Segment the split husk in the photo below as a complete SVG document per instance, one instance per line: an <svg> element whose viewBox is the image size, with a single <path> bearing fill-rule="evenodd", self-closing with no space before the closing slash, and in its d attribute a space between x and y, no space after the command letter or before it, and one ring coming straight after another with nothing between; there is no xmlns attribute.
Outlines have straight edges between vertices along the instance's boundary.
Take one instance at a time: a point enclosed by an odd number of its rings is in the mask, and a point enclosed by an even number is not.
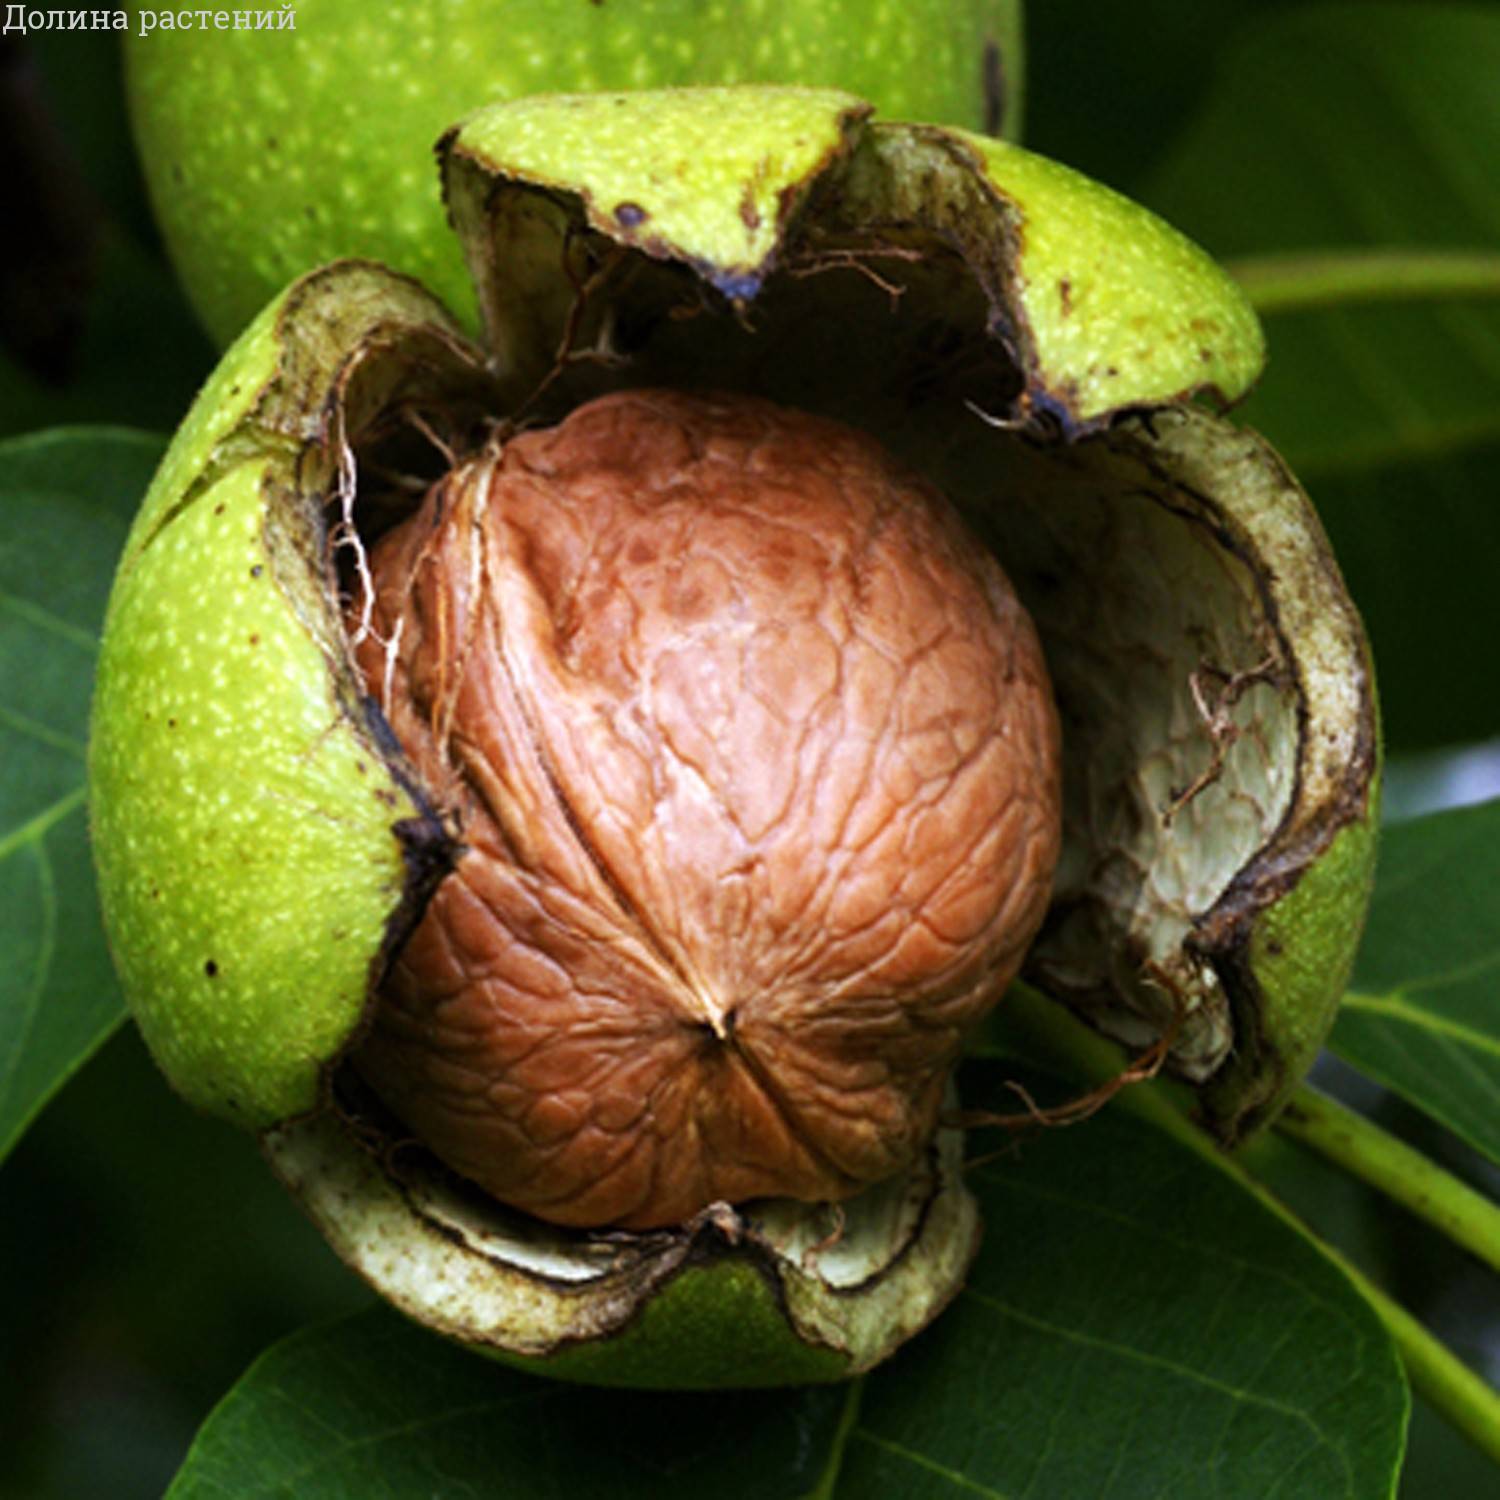
<svg viewBox="0 0 1500 1500"><path fill-rule="evenodd" d="M477 343L418 285L370 263L340 262L299 280L265 311L225 358L173 443L129 540L105 627L91 756L94 831L106 921L127 994L158 1061L187 1099L259 1131L274 1164L344 1256L408 1313L466 1344L578 1379L681 1386L829 1379L870 1367L938 1313L959 1287L979 1230L950 1132L905 1177L846 1206L718 1205L679 1229L630 1236L548 1230L475 1195L394 1131L341 1065L387 963L456 853L441 813L364 695L340 616L366 538L500 424L546 424L602 391L645 384L746 391L866 427L942 489L1002 559L1043 638L1064 732L1064 848L1051 910L1025 970L1028 981L1134 1050L1173 1030L1169 1067L1195 1087L1204 1126L1231 1143L1267 1120L1304 1072L1331 1022L1368 899L1377 765L1376 707L1366 639L1309 502L1269 445L1214 412L1240 397L1261 367L1261 336L1244 299L1204 255L1143 210L1053 163L956 129L879 123L859 101L821 90L710 90L524 100L477 115L443 141L446 191L485 317Z"/></svg>

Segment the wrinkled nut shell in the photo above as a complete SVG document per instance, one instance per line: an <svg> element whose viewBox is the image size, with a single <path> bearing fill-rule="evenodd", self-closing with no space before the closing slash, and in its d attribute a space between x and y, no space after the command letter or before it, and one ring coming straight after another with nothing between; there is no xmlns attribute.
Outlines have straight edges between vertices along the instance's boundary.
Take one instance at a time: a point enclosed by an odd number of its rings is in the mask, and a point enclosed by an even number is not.
<svg viewBox="0 0 1500 1500"><path fill-rule="evenodd" d="M904 1168L929 1140L960 1039L1011 979L1045 912L1059 841L1059 747L1055 711L1036 634L1000 569L933 489L899 468L872 439L831 422L748 398L637 391L598 399L554 428L514 437L453 472L373 552L374 610L350 621L361 671L432 794L456 821L465 850L393 966L355 1065L386 1103L445 1162L502 1201L563 1225L640 1228L679 1223L714 1200L843 1198Z"/></svg>

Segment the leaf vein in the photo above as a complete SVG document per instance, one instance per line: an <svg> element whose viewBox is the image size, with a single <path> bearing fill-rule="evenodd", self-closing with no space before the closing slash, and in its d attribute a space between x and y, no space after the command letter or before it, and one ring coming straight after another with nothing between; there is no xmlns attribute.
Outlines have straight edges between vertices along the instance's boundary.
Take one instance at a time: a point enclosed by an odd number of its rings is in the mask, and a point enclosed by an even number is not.
<svg viewBox="0 0 1500 1500"><path fill-rule="evenodd" d="M52 867L44 845L38 842L34 847L41 904L41 919L35 956L28 984L16 988L23 990L20 1008L21 1025L0 1074L0 1103L8 1099L26 1052L26 1044L35 1027L41 1008L41 1002L56 946L57 896Z"/></svg>
<svg viewBox="0 0 1500 1500"><path fill-rule="evenodd" d="M83 743L40 722L0 705L0 727L8 728L51 749L63 751L81 760L85 757L86 749Z"/></svg>
<svg viewBox="0 0 1500 1500"><path fill-rule="evenodd" d="M49 611L13 594L0 593L0 607L28 623L92 654L97 653L98 641L95 634L72 624Z"/></svg>
<svg viewBox="0 0 1500 1500"><path fill-rule="evenodd" d="M41 841L50 829L81 805L85 797L85 788L81 785L72 792L61 798L25 823L0 837L0 861L8 858L19 849Z"/></svg>
<svg viewBox="0 0 1500 1500"><path fill-rule="evenodd" d="M1093 1202L1080 1202L1077 1197L1048 1189L1034 1182L1006 1181L1008 1191L1027 1193L1044 1202L1054 1204L1126 1227L1132 1232L1196 1255L1212 1257L1219 1263L1256 1276L1288 1289L1311 1305L1347 1324L1349 1320L1343 1308L1320 1297L1294 1276L1254 1260L1232 1255L1219 1243L1212 1241L1205 1242L1163 1229L1157 1225Z"/></svg>
<svg viewBox="0 0 1500 1500"><path fill-rule="evenodd" d="M1500 1038L1494 1038L1445 1016L1411 1005L1404 999L1407 992L1398 990L1380 996L1352 993L1346 995L1342 1004L1352 1010L1383 1017L1458 1042L1471 1049L1500 1057ZM1487 960L1480 970L1491 966L1494 960Z"/></svg>
<svg viewBox="0 0 1500 1500"><path fill-rule="evenodd" d="M1162 1356L1050 1322L970 1287L961 1292L961 1296L1025 1326L1076 1345L1105 1353L1128 1362L1132 1361L1171 1373L1184 1380L1248 1405L1274 1413L1308 1429L1324 1444L1334 1448L1328 1437L1308 1413L1275 1398L1240 1387Z"/></svg>
<svg viewBox="0 0 1500 1500"><path fill-rule="evenodd" d="M903 1458L914 1465L937 1475L968 1492L989 1497L993 1500L1008 1500L1004 1493L970 1479L966 1476L904 1446L861 1427L856 1430L853 1436L897 1457Z"/></svg>

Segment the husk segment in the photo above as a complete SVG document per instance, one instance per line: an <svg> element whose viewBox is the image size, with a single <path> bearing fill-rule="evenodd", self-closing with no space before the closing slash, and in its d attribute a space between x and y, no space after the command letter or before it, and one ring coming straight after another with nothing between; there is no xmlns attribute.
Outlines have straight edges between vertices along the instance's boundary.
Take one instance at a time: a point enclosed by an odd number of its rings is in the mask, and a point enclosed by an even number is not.
<svg viewBox="0 0 1500 1500"><path fill-rule="evenodd" d="M419 286L377 268L349 264L302 280L255 322L209 382L165 457L128 540L104 624L90 747L91 816L105 922L118 969L147 1043L174 1084L196 1105L251 1126L265 1126L318 1106L326 1071L364 1015L373 975L443 867L445 833L382 730L353 671L332 585L337 563L327 501L341 489L351 453L392 410L462 411L488 390L481 359Z"/></svg>
<svg viewBox="0 0 1500 1500"><path fill-rule="evenodd" d="M746 309L763 296L770 278L857 267L902 286L901 265L922 258L922 274L942 282L946 321L991 339L1014 375L1007 418L1049 417L1068 437L1105 426L1123 409L1180 402L1201 393L1227 403L1242 395L1263 364L1263 340L1253 312L1239 291L1198 248L1144 209L1070 170L1012 145L952 129L871 121L868 106L834 91L699 89L658 94L537 97L481 111L442 142L447 199L478 290L488 340L519 397L530 393L567 336L573 352L619 344L618 329L579 315L577 290L608 269L610 245L692 276ZM619 305L616 285L594 307Z"/></svg>
<svg viewBox="0 0 1500 1500"><path fill-rule="evenodd" d="M264 1145L273 1164L343 1258L396 1305L434 1329L497 1357L521 1361L552 1375L600 1383L678 1388L769 1385L837 1379L868 1369L930 1321L959 1287L978 1244L979 1225L974 1200L961 1184L962 1135L945 1130L913 1173L864 1194L836 1211L783 1202L712 1206L680 1229L662 1232L589 1234L559 1229L501 1207L452 1178L418 1152L392 1166L378 1155L352 1149L344 1121L327 1113L268 1133Z"/></svg>

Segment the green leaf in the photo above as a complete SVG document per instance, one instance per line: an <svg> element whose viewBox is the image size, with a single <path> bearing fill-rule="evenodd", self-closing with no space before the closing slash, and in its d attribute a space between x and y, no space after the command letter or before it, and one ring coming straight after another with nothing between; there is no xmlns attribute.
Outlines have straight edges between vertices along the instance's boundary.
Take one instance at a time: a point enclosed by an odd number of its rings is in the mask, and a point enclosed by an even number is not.
<svg viewBox="0 0 1500 1500"><path fill-rule="evenodd" d="M1081 1126L1033 1135L973 1174L989 1231L968 1288L944 1319L900 1362L871 1376L846 1454L839 1495L897 1494L904 1497L1201 1495L1312 1500L1388 1496L1401 1456L1406 1394L1388 1337L1371 1309L1316 1249L1202 1157L1131 1116L1108 1111ZM1018 1105L1001 1092L982 1102L966 1088L964 1101L1014 1113Z"/></svg>
<svg viewBox="0 0 1500 1500"><path fill-rule="evenodd" d="M1152 203L1220 256L1366 246L1491 250L1500 232L1500 183L1492 169L1500 153L1500 104L1493 83L1500 66L1500 14L1459 4L1327 6L1284 16L1253 31L1228 62L1205 112L1150 188ZM1246 417L1272 434L1306 476L1367 465L1375 459L1444 450L1480 434L1500 438L1500 415L1492 396L1500 375L1500 309L1481 300L1470 306L1447 302L1431 307L1384 308L1272 321L1273 365Z"/></svg>
<svg viewBox="0 0 1500 1500"><path fill-rule="evenodd" d="M108 1034L122 1013L95 903L84 803L84 761L95 643L128 514L143 492L164 445L146 434L105 429L52 432L0 443L0 1158L8 1151L37 1110Z"/></svg>
<svg viewBox="0 0 1500 1500"><path fill-rule="evenodd" d="M1388 744L1390 750L1427 750L1495 737L1500 699L1500 657L1486 643L1500 641L1500 591L1495 588L1494 563L1500 556L1500 505L1495 505L1494 482L1500 467L1500 443L1440 457L1387 465L1359 476L1329 476L1311 490L1349 588L1364 617L1372 643ZM1500 412L1499 385L1491 393Z"/></svg>
<svg viewBox="0 0 1500 1500"><path fill-rule="evenodd" d="M1500 512L1493 504L1494 461L1500 449L1500 306L1493 297L1434 296L1395 303L1363 303L1368 288L1352 286L1349 306L1274 315L1265 320L1271 361L1260 387L1239 413L1274 441L1313 493L1372 633L1393 745L1413 747L1484 738L1494 732L1493 692L1455 693L1449 675L1432 669L1462 640L1500 639L1500 603L1486 563L1500 552ZM1500 12L1475 6L1366 4L1318 7L1275 17L1229 53L1203 113L1146 188L1147 201L1221 257L1377 248L1384 252L1492 252L1500 233L1500 102Z"/></svg>
<svg viewBox="0 0 1500 1500"><path fill-rule="evenodd" d="M720 1397L587 1392L487 1364L375 1312L287 1341L252 1368L201 1431L171 1497L489 1493L502 1473L507 1496L824 1496L1117 1496L1214 1493L1221 1500L1375 1500L1391 1493L1402 1444L1407 1395L1389 1338L1368 1305L1309 1243L1200 1155L1125 1113L1104 1114L1074 1129L1037 1134L973 1169L989 1230L968 1288L935 1327L859 1387ZM1014 1113L1019 1107L996 1064L973 1064L966 1078L965 1103Z"/></svg>
<svg viewBox="0 0 1500 1500"><path fill-rule="evenodd" d="M170 1500L272 1500L314 1500L320 1496L500 1495L515 1499L607 1495L619 1499L712 1495L717 1500L788 1500L808 1494L819 1480L850 1393L846 1386L783 1392L664 1395L587 1389L515 1372L443 1343L381 1308L288 1338L261 1359L210 1417L169 1492Z"/></svg>
<svg viewBox="0 0 1500 1500"><path fill-rule="evenodd" d="M1500 1161L1500 900L1500 800L1395 824L1384 833L1377 883L1363 947L1330 1044L1338 1054L1447 1126L1492 1160Z"/></svg>

